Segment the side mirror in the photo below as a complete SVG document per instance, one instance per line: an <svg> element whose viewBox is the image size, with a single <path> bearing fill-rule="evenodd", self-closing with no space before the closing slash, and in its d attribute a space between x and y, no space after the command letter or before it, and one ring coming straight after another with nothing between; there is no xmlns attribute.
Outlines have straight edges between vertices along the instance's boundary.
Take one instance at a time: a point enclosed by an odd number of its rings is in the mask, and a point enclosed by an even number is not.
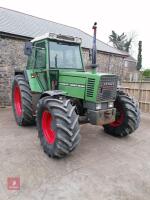
<svg viewBox="0 0 150 200"><path fill-rule="evenodd" d="M24 54L28 56L31 56L32 52L32 43L30 42L25 42Z"/></svg>

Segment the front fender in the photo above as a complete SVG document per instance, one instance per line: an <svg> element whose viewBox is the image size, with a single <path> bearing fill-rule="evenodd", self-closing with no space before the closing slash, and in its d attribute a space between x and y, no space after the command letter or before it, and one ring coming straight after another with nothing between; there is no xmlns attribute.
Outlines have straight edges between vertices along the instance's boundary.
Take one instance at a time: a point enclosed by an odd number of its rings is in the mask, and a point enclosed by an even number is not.
<svg viewBox="0 0 150 200"><path fill-rule="evenodd" d="M57 96L65 96L66 94L66 92L59 90L53 90L51 91L46 91L41 94L40 99L46 96L56 97Z"/></svg>

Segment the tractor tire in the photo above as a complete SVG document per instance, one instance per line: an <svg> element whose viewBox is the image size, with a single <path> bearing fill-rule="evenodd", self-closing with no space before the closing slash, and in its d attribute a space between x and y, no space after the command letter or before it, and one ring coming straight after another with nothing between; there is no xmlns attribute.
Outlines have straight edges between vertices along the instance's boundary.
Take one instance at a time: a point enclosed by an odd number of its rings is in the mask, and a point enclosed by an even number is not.
<svg viewBox="0 0 150 200"><path fill-rule="evenodd" d="M19 126L26 126L35 124L35 120L33 115L32 104L32 97L29 85L25 79L23 75L16 75L14 78L12 85L12 106L14 114L16 121Z"/></svg>
<svg viewBox="0 0 150 200"><path fill-rule="evenodd" d="M61 158L67 155L76 148L80 141L80 129L78 120L78 116L75 111L75 106L71 106L70 100L63 99L63 100L56 99L48 96L43 98L39 100L39 102L37 106L36 116L36 120L38 131L39 138L44 151L48 156L53 157Z"/></svg>
<svg viewBox="0 0 150 200"><path fill-rule="evenodd" d="M117 95L116 100L114 104L116 109L116 120L112 123L105 125L103 125L104 129L105 132L111 135L118 137L123 137L128 135L132 133L139 127L140 119L140 112L139 108L138 103L134 102L136 101L134 100L122 91L117 91Z"/></svg>

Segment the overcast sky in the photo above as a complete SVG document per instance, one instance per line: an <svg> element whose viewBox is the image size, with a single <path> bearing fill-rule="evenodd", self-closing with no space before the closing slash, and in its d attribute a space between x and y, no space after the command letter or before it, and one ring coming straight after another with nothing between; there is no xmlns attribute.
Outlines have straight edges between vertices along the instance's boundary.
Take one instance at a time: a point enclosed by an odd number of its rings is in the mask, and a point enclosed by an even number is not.
<svg viewBox="0 0 150 200"><path fill-rule="evenodd" d="M123 1L119 0L90 0L41 0L0 0L0 6L3 7L8 8L29 14L43 18L53 21L78 28L92 35L92 31L91 27L96 20L98 24L98 29L97 38L107 43L109 42L108 36L110 35L112 30L115 30L119 35L123 32L128 33L133 33L136 35L135 40L133 46L133 55L136 59L137 57L138 40L142 40L143 44L143 53L142 51L143 59L143 68L150 68L150 21L150 4L148 0L127 0Z"/></svg>

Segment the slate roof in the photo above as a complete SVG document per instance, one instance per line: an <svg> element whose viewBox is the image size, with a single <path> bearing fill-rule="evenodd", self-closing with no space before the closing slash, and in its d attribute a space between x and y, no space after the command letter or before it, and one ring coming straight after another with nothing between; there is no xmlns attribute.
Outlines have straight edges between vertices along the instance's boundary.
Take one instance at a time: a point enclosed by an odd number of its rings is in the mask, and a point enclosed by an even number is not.
<svg viewBox="0 0 150 200"><path fill-rule="evenodd" d="M92 36L76 28L68 26L51 21L40 18L23 13L5 8L1 7L0 8L0 32L8 33L16 35L21 36L32 38L45 34L47 32L52 32L58 34L68 35L76 37L82 38L82 47L87 48L92 48ZM129 55L125 52L124 52L112 47L105 43L99 40L97 40L97 50L113 54L117 54L121 56L126 56Z"/></svg>

